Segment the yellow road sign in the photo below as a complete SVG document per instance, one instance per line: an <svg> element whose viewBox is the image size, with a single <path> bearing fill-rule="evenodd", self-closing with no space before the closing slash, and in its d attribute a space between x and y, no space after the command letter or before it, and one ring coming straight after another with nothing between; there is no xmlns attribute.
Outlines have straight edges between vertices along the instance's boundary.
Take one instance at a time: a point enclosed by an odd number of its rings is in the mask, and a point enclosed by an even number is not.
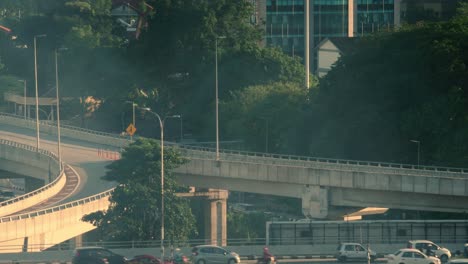
<svg viewBox="0 0 468 264"><path fill-rule="evenodd" d="M131 136L133 136L137 129L136 128L133 124L131 124L127 127L126 132Z"/></svg>

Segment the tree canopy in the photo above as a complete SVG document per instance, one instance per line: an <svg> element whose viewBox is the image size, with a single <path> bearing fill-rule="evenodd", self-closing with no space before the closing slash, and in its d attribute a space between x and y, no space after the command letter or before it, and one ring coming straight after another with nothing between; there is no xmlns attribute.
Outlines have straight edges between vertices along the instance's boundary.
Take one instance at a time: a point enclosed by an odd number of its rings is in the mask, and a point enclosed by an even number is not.
<svg viewBox="0 0 468 264"><path fill-rule="evenodd" d="M104 240L154 240L160 238L161 216L161 167L160 147L157 141L152 139L139 139L124 149L121 159L110 164L104 179L110 181L114 181L120 184L114 190L110 199L111 205L106 212L99 211L86 216L82 219L89 222L97 227ZM188 200L176 196L177 192L187 191L187 189L178 185L172 175L170 170L185 162L176 149L170 148L165 148L164 157L165 166L164 175L164 194L165 236L167 241L184 241L196 233L194 217L189 206Z"/></svg>
<svg viewBox="0 0 468 264"><path fill-rule="evenodd" d="M467 16L460 15L448 22L429 23L403 28L397 32L372 36L361 40L357 49L349 54L344 54L329 74L321 80L319 92L311 104L309 121L315 128L308 138L310 143L310 152L318 155L357 159L416 163L416 146L410 140L420 141L422 158L425 164L460 166L466 165L468 117L467 107L468 83L468 21Z"/></svg>

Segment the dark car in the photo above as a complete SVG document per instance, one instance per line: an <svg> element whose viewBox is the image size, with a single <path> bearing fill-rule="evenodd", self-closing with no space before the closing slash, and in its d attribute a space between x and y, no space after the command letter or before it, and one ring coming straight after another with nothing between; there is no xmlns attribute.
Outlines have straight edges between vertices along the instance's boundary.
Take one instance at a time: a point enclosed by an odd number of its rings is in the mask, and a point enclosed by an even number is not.
<svg viewBox="0 0 468 264"><path fill-rule="evenodd" d="M105 248L99 247L83 247L74 249L74 254L72 260L72 264L122 264L126 263L126 258L109 250Z"/></svg>
<svg viewBox="0 0 468 264"><path fill-rule="evenodd" d="M138 255L136 256L135 256L131 259L127 260L127 263L130 264L158 264L160 263L159 259L158 259L151 255Z"/></svg>

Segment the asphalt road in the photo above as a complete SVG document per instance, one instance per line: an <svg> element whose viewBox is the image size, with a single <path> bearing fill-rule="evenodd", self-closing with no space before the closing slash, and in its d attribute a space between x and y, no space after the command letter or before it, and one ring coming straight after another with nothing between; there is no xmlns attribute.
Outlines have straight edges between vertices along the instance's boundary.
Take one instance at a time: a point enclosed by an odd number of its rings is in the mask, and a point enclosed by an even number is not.
<svg viewBox="0 0 468 264"><path fill-rule="evenodd" d="M79 176L79 184L75 191L61 202L67 202L90 196L110 189L114 187L116 183L105 181L100 178L105 175L106 167L112 161L98 155L98 150L109 148L103 145L89 143L67 138L61 138L62 160L71 166L76 171ZM36 132L33 130L16 127L8 125L0 124L0 138L36 146ZM48 150L57 153L57 136L40 133L40 147Z"/></svg>

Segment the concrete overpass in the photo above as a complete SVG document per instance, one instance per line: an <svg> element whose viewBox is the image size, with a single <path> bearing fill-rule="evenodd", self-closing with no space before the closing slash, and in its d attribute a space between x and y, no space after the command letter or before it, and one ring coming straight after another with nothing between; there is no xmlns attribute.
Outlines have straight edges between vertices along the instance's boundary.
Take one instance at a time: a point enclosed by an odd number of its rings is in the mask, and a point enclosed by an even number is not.
<svg viewBox="0 0 468 264"><path fill-rule="evenodd" d="M271 155L256 153L222 151L219 162L214 159L214 152L208 149L180 146L183 153L191 162L175 170L180 183L203 188L215 188L302 198L303 214L315 218L323 218L328 215L330 207L337 206L365 207L370 206L445 211L467 211L467 171L460 169L441 168L382 163L324 159L291 156ZM27 237L40 244L46 241L63 241L77 235L80 231L72 232L71 226L76 226L82 231L91 230L92 226L83 224L79 219L86 213L107 208L109 192L103 192L90 198L80 199L83 194L98 194L97 190L90 191L85 184L80 184L77 192L69 197L70 203L19 216L10 217L0 220L0 241L13 241ZM70 152L64 150L64 161L71 162L83 174L85 181L102 176L106 163L95 154L99 143L119 148L128 143L127 139L113 135L69 127L62 127L62 137L73 139L68 141ZM35 129L34 122L6 115L0 115L0 124L8 125L0 127L2 138L9 137L18 138L18 129L11 126ZM54 135L56 130L53 124L41 122L41 131ZM54 148L53 137L49 136L50 145L42 144L46 148ZM26 140L31 144L34 140L34 135L29 135ZM215 209L223 200L212 201ZM225 212L225 205L217 208ZM225 239L219 234L217 238ZM48 236L56 230L56 234Z"/></svg>
<svg viewBox="0 0 468 264"><path fill-rule="evenodd" d="M358 207L379 207L418 210L454 212L468 212L468 171L461 169L371 162L327 159L230 151L221 153L221 160L216 162L214 152L203 149L184 147L184 154L190 158L190 162L175 170L181 183L191 186L207 187L300 198L302 202L303 213L307 216L313 218L326 218L330 208L335 206Z"/></svg>

